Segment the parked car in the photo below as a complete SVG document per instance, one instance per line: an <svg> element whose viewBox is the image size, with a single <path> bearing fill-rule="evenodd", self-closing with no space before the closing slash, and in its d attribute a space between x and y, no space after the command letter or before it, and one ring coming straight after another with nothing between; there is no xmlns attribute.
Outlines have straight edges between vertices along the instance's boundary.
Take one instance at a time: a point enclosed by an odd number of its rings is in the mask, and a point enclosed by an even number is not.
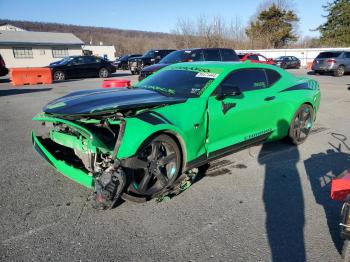
<svg viewBox="0 0 350 262"><path fill-rule="evenodd" d="M57 81L61 81L70 78L89 77L93 76L97 76L103 78L109 77L111 73L115 73L116 69L110 62L102 58L94 56L69 56L57 62L52 63L48 66L52 69L53 75L53 79Z"/></svg>
<svg viewBox="0 0 350 262"><path fill-rule="evenodd" d="M244 61L249 60L254 63L259 63L275 65L277 63L271 58L267 58L264 56L260 54L250 53L246 53L248 54L240 54L238 55L241 61Z"/></svg>
<svg viewBox="0 0 350 262"><path fill-rule="evenodd" d="M209 62L193 62L169 65L153 75L136 84L133 88L120 90L113 89L107 90L98 89L73 92L48 103L33 120L43 123L54 123L38 134L32 133L32 142L36 151L57 170L73 180L87 187L95 189L95 201L100 204L100 208L111 208L120 197L128 199L149 199L161 196L174 189L174 184L179 186L188 172L213 160L256 144L287 138L295 145L299 145L307 139L316 117L320 102L320 92L318 83L314 79L299 78L278 67L264 64Z"/></svg>
<svg viewBox="0 0 350 262"><path fill-rule="evenodd" d="M70 78L85 77L97 76L103 78L109 77L111 73L115 73L116 69L110 62L100 57L94 56L69 56L59 61L52 63L48 66L52 69L53 80L60 81Z"/></svg>
<svg viewBox="0 0 350 262"><path fill-rule="evenodd" d="M139 77L139 81L170 64L182 62L208 61L240 61L237 55L233 49L223 48L195 48L193 49L186 49L172 52L166 56L156 64L150 66L144 67L140 73Z"/></svg>
<svg viewBox="0 0 350 262"><path fill-rule="evenodd" d="M343 76L346 72L350 72L350 51L327 51L325 52L321 52L314 60L312 65L312 69L315 73L322 74L328 72L332 73L335 76Z"/></svg>
<svg viewBox="0 0 350 262"><path fill-rule="evenodd" d="M156 50L150 50L146 52L143 56L129 59L129 70L130 68L132 74L139 74L144 67L147 66L158 63L159 61L167 55L176 50L168 49L160 49Z"/></svg>
<svg viewBox="0 0 350 262"><path fill-rule="evenodd" d="M118 59L115 60L115 62L113 62L113 65L118 69L124 70L128 70L128 63L130 58L139 57L143 55L141 54L128 54L123 56Z"/></svg>
<svg viewBox="0 0 350 262"><path fill-rule="evenodd" d="M3 76L7 75L9 71L6 67L5 61L3 59L0 53L0 77Z"/></svg>
<svg viewBox="0 0 350 262"><path fill-rule="evenodd" d="M299 69L301 65L301 63L299 59L294 56L281 56L274 59L274 60L276 63L276 65L284 69L292 68L297 69Z"/></svg>

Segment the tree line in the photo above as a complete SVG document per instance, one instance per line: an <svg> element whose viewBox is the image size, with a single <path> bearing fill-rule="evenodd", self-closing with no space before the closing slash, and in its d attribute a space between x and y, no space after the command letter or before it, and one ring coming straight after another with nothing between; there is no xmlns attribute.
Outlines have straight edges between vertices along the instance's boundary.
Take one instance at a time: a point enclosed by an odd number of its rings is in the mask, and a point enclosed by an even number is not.
<svg viewBox="0 0 350 262"><path fill-rule="evenodd" d="M117 55L129 53L142 53L152 48L161 48L180 49L194 47L227 47L237 49L291 48L304 47L334 47L350 45L350 0L334 0L324 6L326 22L315 29L320 32L320 37L300 37L297 31L299 18L289 0L265 0L259 7L256 13L247 26L243 25L239 17L235 17L229 22L218 16L214 17L200 16L194 19L186 18L178 19L174 29L170 34L165 33L149 32L133 30L125 30L110 28L72 25L63 24L7 20L0 20L0 23L9 23L27 30L34 31L63 32L69 32L74 34L87 44L96 44L115 45Z"/></svg>

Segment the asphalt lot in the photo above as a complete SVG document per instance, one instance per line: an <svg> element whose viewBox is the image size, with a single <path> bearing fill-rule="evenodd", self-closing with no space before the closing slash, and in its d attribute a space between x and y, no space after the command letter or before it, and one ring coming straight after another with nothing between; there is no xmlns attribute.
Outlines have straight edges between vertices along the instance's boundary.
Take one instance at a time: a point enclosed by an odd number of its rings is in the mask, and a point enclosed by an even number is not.
<svg viewBox="0 0 350 262"><path fill-rule="evenodd" d="M49 101L73 90L99 88L103 80L97 79L74 80L48 85L14 87L4 78L0 79L0 233L0 261L9 261L191 261L342 261L339 253L342 246L338 227L341 204L332 202L329 197L331 178L350 168L350 123L349 119L350 91L350 75L339 78L328 76L311 76L319 81L322 93L321 106L313 132L303 145L296 147L280 142L254 147L214 162L203 178L186 191L168 201L158 203L154 200L140 204L125 202L115 209L101 212L91 208L88 199L90 191L60 175L36 155L31 145L30 132L38 124L30 120ZM120 71L115 76L136 80L136 76ZM306 70L290 70L298 76L306 76Z"/></svg>

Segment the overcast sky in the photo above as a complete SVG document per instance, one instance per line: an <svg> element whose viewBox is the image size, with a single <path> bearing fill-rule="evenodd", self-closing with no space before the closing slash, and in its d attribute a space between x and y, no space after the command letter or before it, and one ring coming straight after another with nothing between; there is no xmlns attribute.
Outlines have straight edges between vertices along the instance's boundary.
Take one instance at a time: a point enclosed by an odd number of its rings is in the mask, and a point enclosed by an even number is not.
<svg viewBox="0 0 350 262"><path fill-rule="evenodd" d="M178 18L195 18L201 15L209 17L220 16L229 21L238 17L243 25L247 25L259 6L264 1L254 0L184 0L135 0L131 1L111 0L95 1L97 0L61 0L57 1L41 0L0 0L0 7L1 13L0 18L7 19L62 23L71 24L97 26L117 28L164 32L170 32L174 29ZM299 33L304 36L318 36L318 32L310 32L310 29L314 29L326 20L321 16L325 14L321 5L327 4L327 0L293 0L293 7L300 19L299 26Z"/></svg>

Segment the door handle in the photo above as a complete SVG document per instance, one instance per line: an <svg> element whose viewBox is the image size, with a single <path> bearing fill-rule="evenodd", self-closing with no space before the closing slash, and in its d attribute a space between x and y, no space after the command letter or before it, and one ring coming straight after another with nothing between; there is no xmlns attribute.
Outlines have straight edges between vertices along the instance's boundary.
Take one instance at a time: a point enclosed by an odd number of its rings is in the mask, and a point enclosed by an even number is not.
<svg viewBox="0 0 350 262"><path fill-rule="evenodd" d="M273 96L268 96L270 97L267 97L263 100L267 101L270 101L275 99L277 97Z"/></svg>

